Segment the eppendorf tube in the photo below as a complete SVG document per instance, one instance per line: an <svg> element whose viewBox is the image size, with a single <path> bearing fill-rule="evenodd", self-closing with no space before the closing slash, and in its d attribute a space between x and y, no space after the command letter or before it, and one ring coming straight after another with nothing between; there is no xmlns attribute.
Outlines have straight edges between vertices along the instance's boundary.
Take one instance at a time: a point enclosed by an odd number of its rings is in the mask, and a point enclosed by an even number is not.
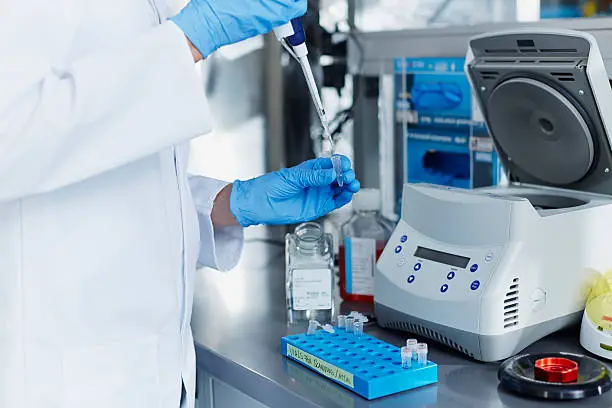
<svg viewBox="0 0 612 408"><path fill-rule="evenodd" d="M339 187L343 187L343 179L342 162L341 157L338 155L332 155L331 160L332 160L333 168L335 172L336 178L337 184L338 182Z"/></svg>
<svg viewBox="0 0 612 408"><path fill-rule="evenodd" d="M412 352L407 346L403 346L401 349L401 367L404 369L408 369L412 367Z"/></svg>
<svg viewBox="0 0 612 408"><path fill-rule="evenodd" d="M363 335L363 322L359 320L356 320L353 324L353 332L355 337L362 337Z"/></svg>
<svg viewBox="0 0 612 408"><path fill-rule="evenodd" d="M406 345L411 352L412 354L412 359L416 361L417 359L417 346L418 342L417 339L407 339Z"/></svg>
<svg viewBox="0 0 612 408"><path fill-rule="evenodd" d="M309 323L307 331L307 335L314 335L319 326L320 325L318 321L314 320L310 320Z"/></svg>
<svg viewBox="0 0 612 408"><path fill-rule="evenodd" d="M337 319L337 324L339 329L345 329L346 327L346 316L344 315L339 315Z"/></svg>
<svg viewBox="0 0 612 408"><path fill-rule="evenodd" d="M355 318L351 316L347 316L345 320L346 320L346 332L349 333L353 333L354 328Z"/></svg>
<svg viewBox="0 0 612 408"><path fill-rule="evenodd" d="M421 366L425 366L427 363L427 361L428 347L426 343L418 343L417 346L417 361L420 367Z"/></svg>

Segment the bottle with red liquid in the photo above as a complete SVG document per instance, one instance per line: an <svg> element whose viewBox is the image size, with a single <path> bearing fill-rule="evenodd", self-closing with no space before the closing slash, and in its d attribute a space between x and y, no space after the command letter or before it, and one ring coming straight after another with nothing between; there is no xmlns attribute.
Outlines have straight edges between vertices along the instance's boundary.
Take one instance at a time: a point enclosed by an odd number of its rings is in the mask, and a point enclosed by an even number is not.
<svg viewBox="0 0 612 408"><path fill-rule="evenodd" d="M376 263L392 233L393 223L381 215L381 198L379 189L363 189L353 198L353 206L354 214L342 227L342 240L339 247L339 283L341 296L343 300L373 302L374 288L374 275L376 267Z"/></svg>

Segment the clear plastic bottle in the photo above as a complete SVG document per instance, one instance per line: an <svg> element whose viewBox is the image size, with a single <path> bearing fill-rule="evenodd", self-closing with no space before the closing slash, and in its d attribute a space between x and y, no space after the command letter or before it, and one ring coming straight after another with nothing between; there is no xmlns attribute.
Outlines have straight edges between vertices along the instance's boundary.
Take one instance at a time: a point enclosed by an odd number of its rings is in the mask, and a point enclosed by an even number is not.
<svg viewBox="0 0 612 408"><path fill-rule="evenodd" d="M346 300L372 302L374 291L374 275L377 261L392 233L393 223L381 215L381 197L379 189L363 189L353 198L353 206L354 214L342 227L343 240L339 248L339 280L341 297Z"/></svg>
<svg viewBox="0 0 612 408"><path fill-rule="evenodd" d="M288 319L290 323L313 320L317 320L322 323L331 322L334 309L334 271L332 234L324 233L322 227L316 223L305 223L296 227L294 234L286 234L286 295L288 314Z"/></svg>

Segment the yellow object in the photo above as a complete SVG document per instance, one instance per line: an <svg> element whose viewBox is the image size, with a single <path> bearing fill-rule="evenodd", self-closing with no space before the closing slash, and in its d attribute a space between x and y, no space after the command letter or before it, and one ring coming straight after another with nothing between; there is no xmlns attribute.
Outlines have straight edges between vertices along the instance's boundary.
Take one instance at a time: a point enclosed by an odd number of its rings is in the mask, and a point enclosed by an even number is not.
<svg viewBox="0 0 612 408"><path fill-rule="evenodd" d="M593 287L587 299L586 308L586 313L590 320L597 326L603 330L612 331L612 270L601 277Z"/></svg>
<svg viewBox="0 0 612 408"><path fill-rule="evenodd" d="M591 1L587 1L582 7L582 13L584 17L592 17L598 14L598 6L596 1L592 0Z"/></svg>

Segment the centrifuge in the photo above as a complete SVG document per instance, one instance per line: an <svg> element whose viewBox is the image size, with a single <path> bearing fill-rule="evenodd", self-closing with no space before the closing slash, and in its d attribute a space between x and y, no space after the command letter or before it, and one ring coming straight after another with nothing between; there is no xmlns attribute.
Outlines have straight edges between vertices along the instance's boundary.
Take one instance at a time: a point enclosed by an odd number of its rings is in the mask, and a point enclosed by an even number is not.
<svg viewBox="0 0 612 408"><path fill-rule="evenodd" d="M408 184L404 186L401 218L379 261L375 278L375 304L379 325L407 331L440 342L478 360L495 361L509 357L546 335L579 322L593 278L612 267L612 155L610 137L612 133L612 90L597 41L588 33L565 30L522 29L478 36L470 41L465 70L507 176L508 184L487 189L465 190L438 186Z"/></svg>

